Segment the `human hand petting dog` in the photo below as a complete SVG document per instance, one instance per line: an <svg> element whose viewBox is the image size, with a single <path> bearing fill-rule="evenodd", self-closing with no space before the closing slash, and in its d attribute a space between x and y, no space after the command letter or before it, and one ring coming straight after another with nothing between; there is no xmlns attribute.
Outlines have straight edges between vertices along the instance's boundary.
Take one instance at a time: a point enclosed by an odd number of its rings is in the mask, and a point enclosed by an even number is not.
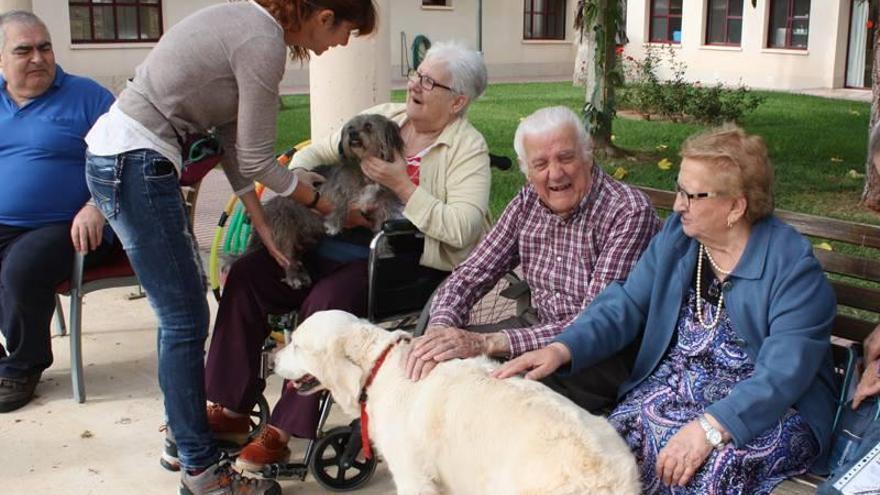
<svg viewBox="0 0 880 495"><path fill-rule="evenodd" d="M269 226L261 203L254 190L241 194L240 198L251 221L252 228L257 234L265 247L270 254L283 269L290 265L290 261L282 251L280 250L275 242L270 226Z"/></svg>
<svg viewBox="0 0 880 495"><path fill-rule="evenodd" d="M567 346L557 342L553 342L543 348L523 354L516 358L505 363L491 373L491 377L503 379L526 372L524 378L532 380L539 380L549 375L563 365L571 361L571 353Z"/></svg>
<svg viewBox="0 0 880 495"><path fill-rule="evenodd" d="M76 215L73 220L70 233L72 242L76 251L85 254L97 248L101 243L105 221L102 213L97 207L91 204L86 204Z"/></svg>
<svg viewBox="0 0 880 495"><path fill-rule="evenodd" d="M308 185L313 189L316 189L318 186L326 181L326 178L320 174L304 168L296 168L292 169L298 180Z"/></svg>
<svg viewBox="0 0 880 495"><path fill-rule="evenodd" d="M713 448L707 441L705 432L696 420L692 420L683 427L669 440L664 448L658 454L656 466L657 475L666 486L685 486L710 455ZM706 418L716 429L723 430L714 418L707 414Z"/></svg>
<svg viewBox="0 0 880 495"><path fill-rule="evenodd" d="M468 358L483 355L493 355L506 354L509 348L509 344L505 335L499 332L495 333L482 334L458 328L443 326L431 326L426 330L426 334L415 339L407 357L406 374L412 381L417 381L427 376L438 363L457 358Z"/></svg>
<svg viewBox="0 0 880 495"><path fill-rule="evenodd" d="M393 191L405 205L416 188L406 172L406 162L402 156L396 153L394 162L387 162L378 157L372 156L366 157L362 160L360 165L363 172L367 177Z"/></svg>

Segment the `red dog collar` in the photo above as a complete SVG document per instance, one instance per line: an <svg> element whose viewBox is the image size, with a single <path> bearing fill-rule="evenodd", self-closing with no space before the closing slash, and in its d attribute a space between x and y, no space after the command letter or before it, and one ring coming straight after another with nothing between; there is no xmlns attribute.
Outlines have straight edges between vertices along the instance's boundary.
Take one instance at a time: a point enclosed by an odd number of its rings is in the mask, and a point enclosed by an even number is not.
<svg viewBox="0 0 880 495"><path fill-rule="evenodd" d="M373 455L368 431L369 425L369 419L366 407L366 403L368 398L367 391L385 360L387 356L393 348L396 345L402 341L410 339L404 337L388 345L379 356L374 364L360 393L359 398L360 409L362 449L367 460L371 459Z"/></svg>

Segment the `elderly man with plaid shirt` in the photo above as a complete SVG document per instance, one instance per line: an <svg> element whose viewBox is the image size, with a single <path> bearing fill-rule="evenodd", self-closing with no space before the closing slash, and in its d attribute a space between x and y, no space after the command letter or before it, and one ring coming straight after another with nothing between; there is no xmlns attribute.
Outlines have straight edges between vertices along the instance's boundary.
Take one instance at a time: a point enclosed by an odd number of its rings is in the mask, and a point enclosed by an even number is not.
<svg viewBox="0 0 880 495"><path fill-rule="evenodd" d="M498 222L464 263L460 264L439 290L433 301L427 333L416 340L407 362L407 372L414 381L426 376L437 363L451 359L485 355L501 358L511 358L546 345L558 334L612 281L625 279L661 224L645 195L615 180L593 164L588 136L579 118L567 107L553 107L539 110L523 120L516 131L514 144L521 168L529 182L508 205ZM589 411L598 412L614 406L618 385L628 377L634 354L634 347L573 376L552 375L542 381ZM515 317L493 325L468 328L466 318L473 305L494 286L499 279L518 266L531 290L534 318Z"/></svg>

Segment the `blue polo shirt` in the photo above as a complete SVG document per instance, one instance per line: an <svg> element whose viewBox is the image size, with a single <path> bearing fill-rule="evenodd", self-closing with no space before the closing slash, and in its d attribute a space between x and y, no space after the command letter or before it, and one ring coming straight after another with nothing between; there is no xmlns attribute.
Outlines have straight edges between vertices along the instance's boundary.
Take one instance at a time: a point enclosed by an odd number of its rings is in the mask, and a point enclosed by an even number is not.
<svg viewBox="0 0 880 495"><path fill-rule="evenodd" d="M107 111L115 99L110 92L90 79L67 74L57 65L53 85L43 94L21 107L7 94L5 77L0 76L0 224L18 227L35 228L58 222L70 222L90 197L85 180L85 136L98 117Z"/></svg>

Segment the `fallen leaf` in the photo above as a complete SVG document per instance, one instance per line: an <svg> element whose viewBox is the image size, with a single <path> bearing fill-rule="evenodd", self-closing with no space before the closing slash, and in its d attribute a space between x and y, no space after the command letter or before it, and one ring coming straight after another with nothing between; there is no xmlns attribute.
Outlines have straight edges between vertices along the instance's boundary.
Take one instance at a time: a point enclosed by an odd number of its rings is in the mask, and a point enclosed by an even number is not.
<svg viewBox="0 0 880 495"><path fill-rule="evenodd" d="M818 249L821 249L829 251L833 251L833 247L827 242L823 242L816 244L814 247Z"/></svg>
<svg viewBox="0 0 880 495"><path fill-rule="evenodd" d="M661 145L656 146L656 150L659 151L663 151L669 148L668 147L668 146L664 144L659 144Z"/></svg>
<svg viewBox="0 0 880 495"><path fill-rule="evenodd" d="M672 163L669 159L664 158L657 163L658 168L662 170L670 170L672 167Z"/></svg>
<svg viewBox="0 0 880 495"><path fill-rule="evenodd" d="M618 166L614 171L612 176L616 179L618 180L622 180L624 178L628 175L628 171L623 167Z"/></svg>
<svg viewBox="0 0 880 495"><path fill-rule="evenodd" d="M843 162L843 159L840 157L834 156L830 158L830 161L834 163L839 163Z"/></svg>
<svg viewBox="0 0 880 495"><path fill-rule="evenodd" d="M847 173L846 176L852 179L860 179L865 177L865 175L864 174L859 172L854 169L850 169Z"/></svg>
<svg viewBox="0 0 880 495"><path fill-rule="evenodd" d="M861 113L857 110L851 109L850 111L849 109L849 114L856 116L859 116L860 114Z"/></svg>

